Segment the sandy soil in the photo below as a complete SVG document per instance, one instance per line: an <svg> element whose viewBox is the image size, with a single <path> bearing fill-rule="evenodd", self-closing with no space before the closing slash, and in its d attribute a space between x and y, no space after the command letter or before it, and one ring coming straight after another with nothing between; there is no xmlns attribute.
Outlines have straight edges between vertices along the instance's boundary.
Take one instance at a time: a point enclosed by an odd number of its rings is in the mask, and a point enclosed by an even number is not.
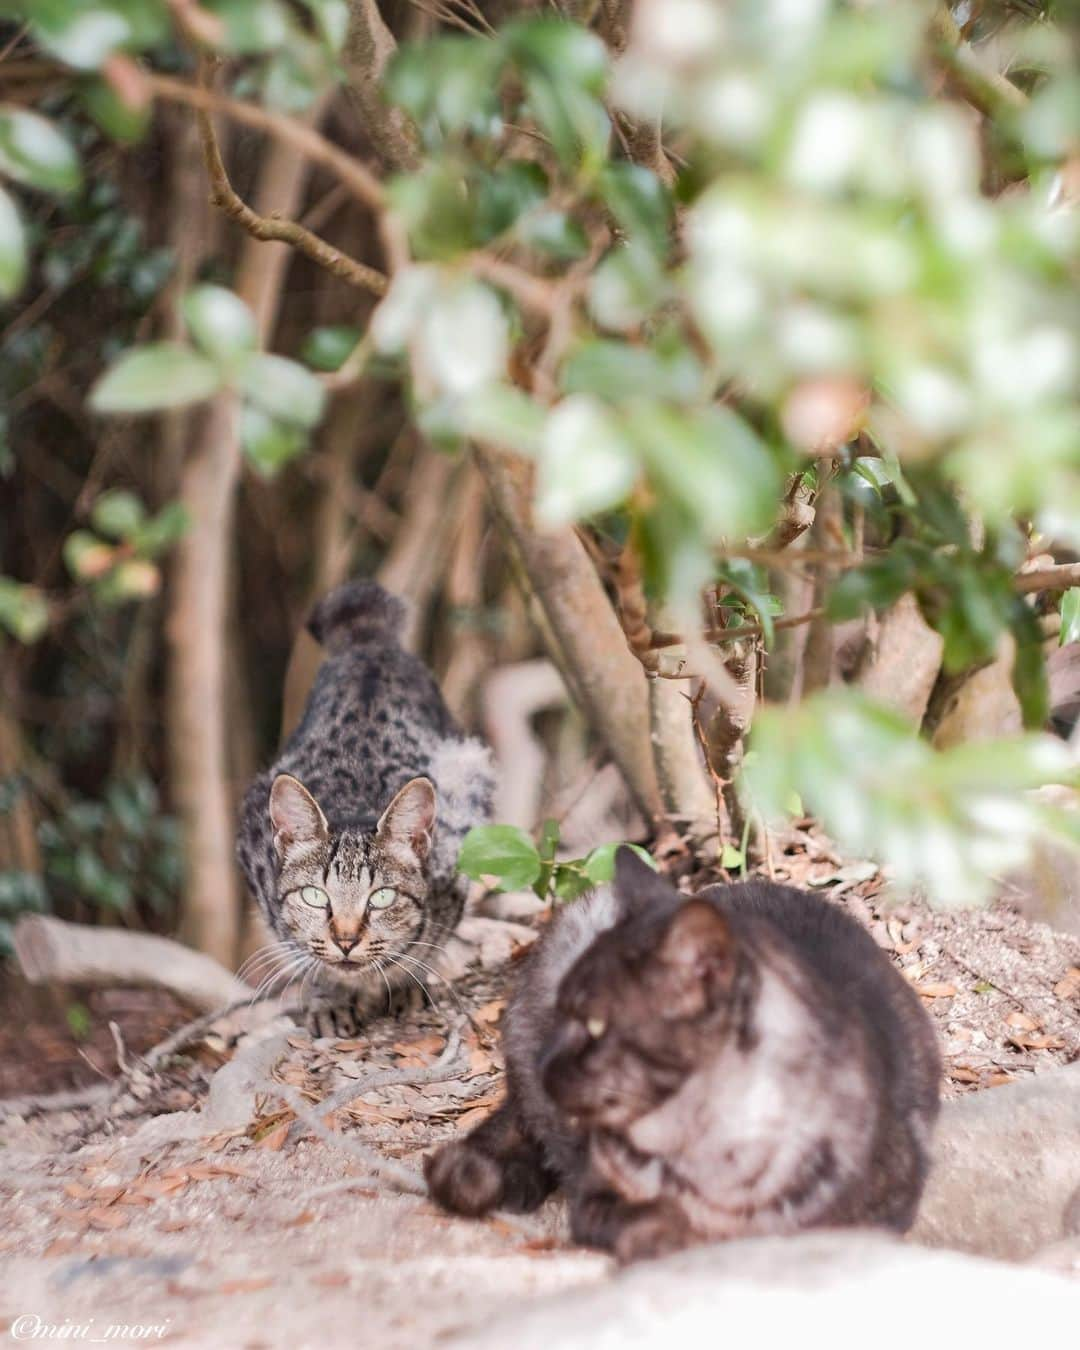
<svg viewBox="0 0 1080 1350"><path fill-rule="evenodd" d="M157 1075L132 1074L126 1092L109 1105L0 1122L0 1250L6 1277L0 1289L0 1324L12 1337L32 1315L52 1324L93 1325L86 1338L104 1334L108 1324L159 1328L141 1339L210 1347L427 1346L547 1292L603 1280L611 1269L605 1258L569 1247L558 1201L527 1221L498 1217L481 1224L449 1219L424 1199L418 1171L425 1150L477 1122L497 1102L502 1086L497 1029L512 965L495 970L472 969L451 993L435 992L442 1007L420 1009L401 1020L376 1022L360 1041L318 1041L280 1021L234 1049L217 1034ZM1080 1055L1080 940L1027 922L1005 906L979 913L935 914L914 901L890 908L882 878L867 864L840 862L821 841L807 835L773 858L776 878L820 887L862 919L922 994L940 1029L947 1067L946 1095L985 1090Z"/></svg>

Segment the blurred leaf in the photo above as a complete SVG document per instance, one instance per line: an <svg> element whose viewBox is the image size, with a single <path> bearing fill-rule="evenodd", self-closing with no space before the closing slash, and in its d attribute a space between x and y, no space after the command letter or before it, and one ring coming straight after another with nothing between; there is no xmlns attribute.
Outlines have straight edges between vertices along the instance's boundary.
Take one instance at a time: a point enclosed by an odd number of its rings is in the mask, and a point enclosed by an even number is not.
<svg viewBox="0 0 1080 1350"><path fill-rule="evenodd" d="M617 162L605 166L598 181L599 191L621 228L630 236L643 239L657 256L662 256L667 250L672 218L672 204L670 194L652 171L636 164Z"/></svg>
<svg viewBox="0 0 1080 1350"><path fill-rule="evenodd" d="M229 289L212 285L202 285L189 290L183 298L181 308L185 323L195 342L214 362L226 367L235 366L239 359L255 349L257 342L255 320L250 308Z"/></svg>
<svg viewBox="0 0 1080 1350"><path fill-rule="evenodd" d="M561 863L556 865L553 875L553 889L556 897L565 902L576 900L592 888L594 884L577 863Z"/></svg>
<svg viewBox="0 0 1080 1350"><path fill-rule="evenodd" d="M532 886L539 876L541 869L541 857L534 843L524 831L517 827L506 825L475 826L469 831L462 843L457 865L460 872L476 881L488 876L497 877L500 890L516 890Z"/></svg>
<svg viewBox="0 0 1080 1350"><path fill-rule="evenodd" d="M145 506L133 493L118 488L103 493L96 501L91 513L91 521L95 529L110 538L118 540L126 539L137 531L145 518Z"/></svg>
<svg viewBox="0 0 1080 1350"><path fill-rule="evenodd" d="M26 239L23 225L12 197L0 187L0 300L12 299L21 289L26 275Z"/></svg>
<svg viewBox="0 0 1080 1350"><path fill-rule="evenodd" d="M629 391L636 395L680 402L693 402L701 392L704 376L699 362L687 346L679 344L665 347L658 344L647 347L610 339L590 338L579 343L572 350L562 371L562 386L569 393L592 393L617 406L624 402Z"/></svg>
<svg viewBox="0 0 1080 1350"><path fill-rule="evenodd" d="M167 504L152 519L143 523L134 533L131 542L140 555L150 558L157 557L181 538L190 527L190 516L184 504L178 501Z"/></svg>
<svg viewBox="0 0 1080 1350"><path fill-rule="evenodd" d="M48 608L44 595L34 587L19 583L8 577L0 576L0 626L23 644L33 644L46 632L48 624Z"/></svg>
<svg viewBox="0 0 1080 1350"><path fill-rule="evenodd" d="M81 174L77 154L65 136L47 119L24 109L0 108L0 171L23 184L43 191L62 194L74 192L80 186Z"/></svg>
<svg viewBox="0 0 1080 1350"><path fill-rule="evenodd" d="M1059 639L1059 645L1080 641L1080 588L1074 587L1066 591L1062 597L1060 611L1061 623Z"/></svg>
<svg viewBox="0 0 1080 1350"><path fill-rule="evenodd" d="M542 166L532 161L515 160L507 164L497 165L493 171L480 176L475 190L475 227L476 241L481 244L485 243L509 230L520 217L545 200L549 189L547 176Z"/></svg>
<svg viewBox="0 0 1080 1350"><path fill-rule="evenodd" d="M273 354L259 353L248 358L240 369L239 378L240 387L264 412L279 421L310 429L321 420L327 393L318 377L297 362Z"/></svg>
<svg viewBox="0 0 1080 1350"><path fill-rule="evenodd" d="M89 401L93 411L105 413L145 413L180 407L204 400L217 392L222 379L215 365L205 357L176 343L160 342L132 350L123 355L93 386Z"/></svg>
<svg viewBox="0 0 1080 1350"><path fill-rule="evenodd" d="M540 520L551 525L567 523L615 506L627 496L637 477L638 465L631 441L613 412L588 394L569 395L551 411L545 427L539 458L535 507Z"/></svg>
<svg viewBox="0 0 1080 1350"><path fill-rule="evenodd" d="M590 281L588 296L590 313L601 327L617 331L628 331L642 325L665 298L668 292L668 281L654 253L647 246L632 241L610 251L594 272Z"/></svg>
<svg viewBox="0 0 1080 1350"><path fill-rule="evenodd" d="M221 20L224 26L222 48L232 54L253 54L279 48L292 36L288 10L277 0L201 0L201 6Z"/></svg>
<svg viewBox="0 0 1080 1350"><path fill-rule="evenodd" d="M527 214L518 228L518 235L525 245L561 261L573 261L586 255L588 251L588 240L581 225L564 211L546 210Z"/></svg>
<svg viewBox="0 0 1080 1350"><path fill-rule="evenodd" d="M86 83L80 91L83 105L90 116L105 133L113 139L126 143L135 143L143 139L152 122L152 108L149 104L136 108L121 99L105 79L94 79Z"/></svg>
<svg viewBox="0 0 1080 1350"><path fill-rule="evenodd" d="M296 423L279 420L258 406L245 403L241 415L241 441L245 453L256 469L265 477L272 477L286 464L303 451L307 444L307 431Z"/></svg>
<svg viewBox="0 0 1080 1350"><path fill-rule="evenodd" d="M112 566L115 559L115 550L89 531L77 530L66 537L63 547L63 554L66 565L73 576L80 580L93 580L105 574Z"/></svg>
<svg viewBox="0 0 1080 1350"><path fill-rule="evenodd" d="M460 406L461 432L475 439L531 456L537 455L542 447L547 415L544 408L515 387L502 384L489 384L469 396Z"/></svg>
<svg viewBox="0 0 1080 1350"><path fill-rule="evenodd" d="M624 846L629 848L655 871L659 870L657 864L648 851L638 845L615 842L599 846L591 851L582 864L586 875L593 884L603 884L613 880L615 867L615 856L619 848Z"/></svg>
<svg viewBox="0 0 1080 1350"><path fill-rule="evenodd" d="M344 44L348 29L349 19L349 9L347 0L302 0L315 18L320 35L329 52L336 54L340 52Z"/></svg>
<svg viewBox="0 0 1080 1350"><path fill-rule="evenodd" d="M78 1041L84 1040L89 1036L92 1029L92 1020L89 1011L84 1004L77 1002L71 1002L65 1006L65 1020L74 1039Z"/></svg>
<svg viewBox="0 0 1080 1350"><path fill-rule="evenodd" d="M308 365L317 370L330 373L338 371L361 339L362 333L360 329L347 325L333 325L316 328L307 338L301 350L301 358Z"/></svg>

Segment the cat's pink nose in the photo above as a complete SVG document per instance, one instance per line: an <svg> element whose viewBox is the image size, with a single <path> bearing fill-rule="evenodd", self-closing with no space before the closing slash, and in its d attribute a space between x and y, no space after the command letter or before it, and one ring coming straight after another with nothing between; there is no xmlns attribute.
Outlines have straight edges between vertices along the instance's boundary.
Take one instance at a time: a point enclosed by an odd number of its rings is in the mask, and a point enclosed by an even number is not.
<svg viewBox="0 0 1080 1350"><path fill-rule="evenodd" d="M335 943L346 957L351 951L359 943L359 937L335 936L334 939Z"/></svg>

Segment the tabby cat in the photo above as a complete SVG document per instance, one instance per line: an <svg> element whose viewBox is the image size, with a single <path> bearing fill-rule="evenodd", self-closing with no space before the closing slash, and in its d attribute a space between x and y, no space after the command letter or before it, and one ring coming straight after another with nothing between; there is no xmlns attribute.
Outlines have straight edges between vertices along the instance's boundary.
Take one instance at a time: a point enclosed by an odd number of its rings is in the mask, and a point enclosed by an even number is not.
<svg viewBox="0 0 1080 1350"><path fill-rule="evenodd" d="M534 1208L558 1184L568 1194L573 1237L630 1261L705 1241L839 1225L875 1225L902 1231L912 1224L927 1171L928 1143L938 1108L940 1061L934 1028L918 997L858 922L818 896L762 881L713 887L687 899L625 847L618 854L614 887L564 908L526 960L503 1021L508 1093L504 1104L464 1140L445 1147L426 1162L430 1193L448 1210L469 1215Z"/></svg>
<svg viewBox="0 0 1080 1350"><path fill-rule="evenodd" d="M246 879L280 945L275 948L286 969L323 996L314 1002L310 1019L318 1034L352 1034L362 1021L391 1007L402 991L427 985L438 950L461 918L466 883L454 870L463 834L489 816L492 781L489 751L457 728L427 668L397 642L405 605L372 581L352 581L329 594L314 609L307 628L326 651L303 716L274 765L252 783L244 799L237 849Z"/></svg>

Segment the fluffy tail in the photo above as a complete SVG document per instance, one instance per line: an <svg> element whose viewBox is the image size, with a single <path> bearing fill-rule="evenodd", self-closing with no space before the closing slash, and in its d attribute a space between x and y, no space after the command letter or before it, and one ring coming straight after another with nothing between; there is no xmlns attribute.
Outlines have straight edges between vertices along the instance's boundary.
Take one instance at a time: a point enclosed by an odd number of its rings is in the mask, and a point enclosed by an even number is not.
<svg viewBox="0 0 1080 1350"><path fill-rule="evenodd" d="M400 598L391 594L376 582L369 580L353 580L342 585L323 597L315 606L308 620L307 627L312 636L329 652L339 651L355 644L377 641L396 641L406 617L406 605Z"/></svg>

